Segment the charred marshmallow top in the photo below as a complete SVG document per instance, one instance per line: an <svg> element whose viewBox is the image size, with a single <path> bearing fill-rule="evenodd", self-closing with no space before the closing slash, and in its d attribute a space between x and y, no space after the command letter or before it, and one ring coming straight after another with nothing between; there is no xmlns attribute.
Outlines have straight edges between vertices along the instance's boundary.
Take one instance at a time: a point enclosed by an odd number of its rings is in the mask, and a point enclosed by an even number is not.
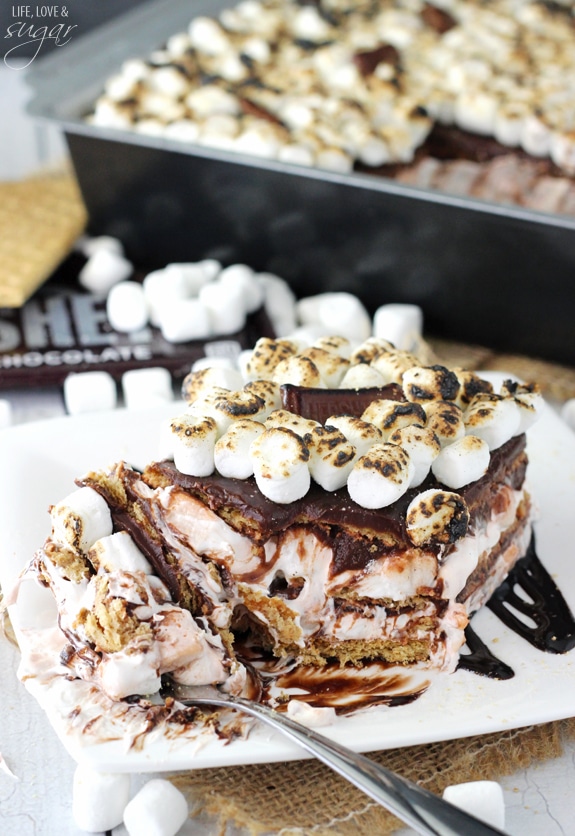
<svg viewBox="0 0 575 836"><path fill-rule="evenodd" d="M262 494L280 504L295 502L306 494L313 479L328 492L346 487L352 500L364 508L377 509L393 504L409 489L419 486L431 472L443 489L423 492L409 505L407 531L415 544L425 543L430 535L439 543L446 532L463 531L466 511L455 491L486 474L492 452L535 421L543 399L536 388L506 380L499 394L494 392L491 384L470 372L438 365L422 366L412 354L397 350L387 341L371 337L353 350L347 341L337 337L322 337L315 345L301 349L291 340L260 338L244 368L249 381L241 390L224 389L221 379L203 371L189 373L182 390L189 403L187 413L171 421L173 459L180 472L195 476L210 475L215 469L223 475L243 479L253 476ZM351 375L371 388L373 370L378 370L378 385L396 384L395 399L376 396L358 415L334 413L323 423L276 405L281 404L284 384L319 389L332 396L341 391L341 401L346 403ZM358 383L352 394L364 388Z"/></svg>

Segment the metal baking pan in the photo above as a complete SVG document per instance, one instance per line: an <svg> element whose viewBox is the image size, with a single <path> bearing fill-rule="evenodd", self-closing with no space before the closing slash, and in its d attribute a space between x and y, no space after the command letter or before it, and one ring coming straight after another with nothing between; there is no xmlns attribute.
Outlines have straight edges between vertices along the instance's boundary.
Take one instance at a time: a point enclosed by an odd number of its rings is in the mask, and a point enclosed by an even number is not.
<svg viewBox="0 0 575 836"><path fill-rule="evenodd" d="M336 174L133 133L93 127L83 120L107 79L129 57L144 57L199 14L214 14L231 3L218 0L157 0L121 17L31 65L29 79L33 91L29 113L62 127L89 215L89 232L119 236L133 260L152 269L168 262L214 256L226 263L245 262L257 269L275 272L289 281L300 297L333 289L355 292L371 310L386 302L411 302L423 306L428 332L438 336L575 365L575 218L421 189L364 173Z"/></svg>

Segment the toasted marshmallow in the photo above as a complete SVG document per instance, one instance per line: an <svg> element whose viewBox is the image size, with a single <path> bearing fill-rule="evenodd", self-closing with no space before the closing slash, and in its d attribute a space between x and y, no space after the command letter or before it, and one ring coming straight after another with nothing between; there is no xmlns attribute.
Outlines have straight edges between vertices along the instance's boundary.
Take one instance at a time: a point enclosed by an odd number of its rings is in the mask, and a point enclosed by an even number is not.
<svg viewBox="0 0 575 836"><path fill-rule="evenodd" d="M404 374L412 369L419 364L418 359L410 353L397 350L391 350L382 353L371 361L370 365L383 376L385 383L401 383L403 379Z"/></svg>
<svg viewBox="0 0 575 836"><path fill-rule="evenodd" d="M424 408L427 419L425 425L429 429L435 433L441 445L446 446L461 438L465 435L465 427L463 411L453 402L439 400L425 403Z"/></svg>
<svg viewBox="0 0 575 836"><path fill-rule="evenodd" d="M431 429L414 425L410 425L395 430L388 438L389 442L401 446L407 451L414 466L414 473L409 487L418 487L428 475L433 462L441 450L441 445L437 436Z"/></svg>
<svg viewBox="0 0 575 836"><path fill-rule="evenodd" d="M395 351L395 346L387 340L380 337L369 337L353 350L349 358L352 365L360 363L366 364L370 364L375 360L381 356L389 353Z"/></svg>
<svg viewBox="0 0 575 836"><path fill-rule="evenodd" d="M82 487L70 494L50 509L50 513L52 525L52 536L55 541L63 544L67 544L75 550L85 553L92 547L97 540L112 534L113 530L113 524L109 508L102 496L90 487Z"/></svg>
<svg viewBox="0 0 575 836"><path fill-rule="evenodd" d="M383 442L383 435L380 429L371 423L354 416L348 415L336 415L329 418L325 423L326 428L334 427L342 433L345 437L354 447L356 451L356 460L367 453L373 445Z"/></svg>
<svg viewBox="0 0 575 836"><path fill-rule="evenodd" d="M213 417L185 414L171 421L171 430L173 437L173 455L176 468L183 474L195 476L208 476L214 471L214 449L218 434L217 424Z"/></svg>
<svg viewBox="0 0 575 836"><path fill-rule="evenodd" d="M521 419L519 408L514 398L503 397L492 393L479 395L471 402L464 415L464 420L467 433L483 439L487 442L490 450L496 449L505 443L511 438L518 433Z"/></svg>
<svg viewBox="0 0 575 836"><path fill-rule="evenodd" d="M89 551L88 556L93 566L98 570L102 570L106 572L113 572L118 570L130 572L142 572L147 575L151 575L153 571L149 562L137 546L128 531L119 531L96 541Z"/></svg>
<svg viewBox="0 0 575 836"><path fill-rule="evenodd" d="M428 367L415 366L404 373L402 380L402 384L405 396L408 400L423 403L433 400L455 400L459 391L460 385L455 373L440 364Z"/></svg>
<svg viewBox="0 0 575 836"><path fill-rule="evenodd" d="M312 346L299 354L298 356L307 358L312 361L318 370L322 380L326 387L332 389L338 387L346 372L350 364L338 355L323 348Z"/></svg>
<svg viewBox="0 0 575 836"><path fill-rule="evenodd" d="M311 480L308 464L309 458L309 450L298 434L284 427L273 427L267 429L253 441L250 450L256 483L263 494L271 500L280 504L287 504L303 497L309 489Z"/></svg>
<svg viewBox="0 0 575 836"><path fill-rule="evenodd" d="M396 430L413 424L424 425L426 421L426 413L419 403L407 403L393 400L381 399L371 402L361 416L362 420L370 422L380 429L385 441Z"/></svg>
<svg viewBox="0 0 575 836"><path fill-rule="evenodd" d="M479 376L468 370L457 368L453 370L459 382L460 386L455 402L460 408L465 409L473 399L477 395L481 393L489 393L493 392L493 387L490 382L479 377Z"/></svg>
<svg viewBox="0 0 575 836"><path fill-rule="evenodd" d="M387 381L382 374L370 365L363 363L359 363L349 367L341 381L339 388L344 389L360 389L386 386Z"/></svg>
<svg viewBox="0 0 575 836"><path fill-rule="evenodd" d="M526 432L539 418L544 406L544 399L539 388L536 384L522 384L513 380L505 380L501 388L501 396L513 398L518 408L520 418L520 422L516 434L520 434Z"/></svg>
<svg viewBox="0 0 575 836"><path fill-rule="evenodd" d="M277 366L281 361L295 355L295 347L288 341L269 339L271 338L263 337L256 342L250 358L246 366L247 375L249 380L272 380L274 372Z"/></svg>
<svg viewBox="0 0 575 836"><path fill-rule="evenodd" d="M332 336L324 336L319 338L313 343L312 348L322 349L331 353L335 354L345 360L350 360L352 349L352 343L347 338L334 335Z"/></svg>
<svg viewBox="0 0 575 836"><path fill-rule="evenodd" d="M266 428L286 428L296 433L306 444L309 440L309 437L314 430L322 425L318 422L301 416L284 409L279 409L273 411L268 417L265 422Z"/></svg>
<svg viewBox="0 0 575 836"><path fill-rule="evenodd" d="M488 470L490 459L489 446L484 440L472 435L467 435L442 449L441 453L436 457L431 467L433 474L439 482L448 487L456 490L481 478Z"/></svg>
<svg viewBox="0 0 575 836"><path fill-rule="evenodd" d="M414 467L407 452L401 447L389 443L375 444L365 456L361 457L355 464L348 478L347 486L351 499L361 506L370 509L376 509L391 505L405 493L413 477Z"/></svg>
<svg viewBox="0 0 575 836"><path fill-rule="evenodd" d="M190 404L210 391L215 387L228 390L235 390L241 388L243 382L241 374L236 370L219 366L215 366L190 372L184 379L182 386L182 396L185 401Z"/></svg>
<svg viewBox="0 0 575 836"><path fill-rule="evenodd" d="M215 388L191 403L189 413L196 416L211 416L216 423L218 438L222 435L234 421L244 418L250 418L256 420L263 420L265 413L265 403L263 399L254 394L244 390L231 391Z"/></svg>
<svg viewBox="0 0 575 836"><path fill-rule="evenodd" d="M373 327L374 336L384 338L401 350L412 351L422 335L423 321L423 310L417 305L395 303L381 306L374 312Z"/></svg>
<svg viewBox="0 0 575 836"><path fill-rule="evenodd" d="M406 528L409 538L415 545L420 547L431 543L446 545L453 543L465 536L469 522L469 513L466 503L458 494L436 489L429 489L417 495L408 506L406 514Z"/></svg>
<svg viewBox="0 0 575 836"><path fill-rule="evenodd" d="M327 491L334 491L344 486L356 459L356 452L355 448L340 431L333 427L317 427L312 432L308 445L310 454L309 467L312 478Z"/></svg>
<svg viewBox="0 0 575 836"><path fill-rule="evenodd" d="M231 47L230 40L217 21L212 18L205 16L198 16L192 19L188 28L188 34L191 45L201 53L209 55L221 55L229 51Z"/></svg>
<svg viewBox="0 0 575 836"><path fill-rule="evenodd" d="M265 421L273 411L281 408L282 404L280 388L274 381L257 380L248 382L244 387L245 391L257 396L264 401L264 406L263 410L258 416L258 420Z"/></svg>
<svg viewBox="0 0 575 836"><path fill-rule="evenodd" d="M222 476L241 479L247 479L254 471L252 459L250 455L250 448L253 441L264 432L264 425L255 420L247 419L241 419L234 422L216 442L214 450L214 457L215 467Z"/></svg>
<svg viewBox="0 0 575 836"><path fill-rule="evenodd" d="M294 355L282 360L275 368L272 379L280 385L289 383L294 385L312 388L327 388L316 365L310 358L302 355Z"/></svg>

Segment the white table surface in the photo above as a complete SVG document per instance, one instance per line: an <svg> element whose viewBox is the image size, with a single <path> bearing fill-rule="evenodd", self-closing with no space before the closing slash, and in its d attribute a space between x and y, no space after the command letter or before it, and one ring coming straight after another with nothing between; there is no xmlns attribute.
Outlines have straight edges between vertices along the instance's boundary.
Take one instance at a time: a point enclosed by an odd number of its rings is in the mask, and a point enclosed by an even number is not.
<svg viewBox="0 0 575 836"><path fill-rule="evenodd" d="M2 685L0 689L0 798L0 836L80 836L84 833L75 826L72 816L72 781L75 765L60 743L35 700L17 679L18 650L6 640L0 638L0 665ZM500 780L504 793L506 812L506 831L512 836L575 836L575 741L566 741L563 755L556 759L535 764ZM39 399L37 391L29 394L0 392L0 397L11 401L16 423L63 414L63 402L59 393L45 391ZM224 836L210 819L195 817L192 803L190 819L180 832L180 836ZM134 787L151 776L144 779L133 776ZM402 830L400 836L407 836L412 831ZM226 836L237 832L231 828Z"/></svg>

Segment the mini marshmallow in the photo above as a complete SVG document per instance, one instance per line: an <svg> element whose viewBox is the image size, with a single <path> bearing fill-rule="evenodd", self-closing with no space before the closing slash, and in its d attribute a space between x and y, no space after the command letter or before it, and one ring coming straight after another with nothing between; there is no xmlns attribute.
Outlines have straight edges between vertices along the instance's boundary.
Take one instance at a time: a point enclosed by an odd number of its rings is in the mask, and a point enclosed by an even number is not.
<svg viewBox="0 0 575 836"><path fill-rule="evenodd" d="M12 421L12 405L10 401L6 399L0 399L0 430L5 429L11 425Z"/></svg>
<svg viewBox="0 0 575 836"><path fill-rule="evenodd" d="M426 427L434 432L442 446L446 446L463 437L465 433L464 415L462 411L455 403L446 401L432 401L424 403L424 408L426 416Z"/></svg>
<svg viewBox="0 0 575 836"><path fill-rule="evenodd" d="M398 350L389 350L385 352L382 352L370 362L370 366L382 375L385 383L402 383L403 379L405 373L413 369L419 362L415 356L407 352L403 352Z"/></svg>
<svg viewBox="0 0 575 836"><path fill-rule="evenodd" d="M163 284L167 285L172 282L181 284L182 294L193 296L197 295L201 287L208 283L213 278L210 271L201 263L170 263L163 269L164 280Z"/></svg>
<svg viewBox="0 0 575 836"><path fill-rule="evenodd" d="M545 404L544 399L541 392L536 384L522 384L517 381L511 380L506 380L502 385L500 394L504 397L511 397L518 408L520 419L519 426L515 434L521 434L527 431L539 418Z"/></svg>
<svg viewBox="0 0 575 836"><path fill-rule="evenodd" d="M246 265L242 264L234 264L222 270L218 277L218 281L222 283L223 287L227 289L233 289L239 292L243 298L245 309L247 313L253 313L261 307L264 301L265 295L265 291L261 284L257 280L253 270Z"/></svg>
<svg viewBox="0 0 575 836"><path fill-rule="evenodd" d="M318 348L337 355L344 360L350 360L352 349L352 343L347 338L339 336L333 335L318 338L313 344L311 348Z"/></svg>
<svg viewBox="0 0 575 836"><path fill-rule="evenodd" d="M392 343L380 337L369 337L358 345L352 352L349 358L352 365L360 363L369 364L380 357L396 350Z"/></svg>
<svg viewBox="0 0 575 836"><path fill-rule="evenodd" d="M395 303L381 306L375 311L373 319L373 333L375 337L381 337L391 342L397 349L409 351L413 350L422 334L423 324L423 310L417 305Z"/></svg>
<svg viewBox="0 0 575 836"><path fill-rule="evenodd" d="M214 471L214 449L218 434L216 421L210 416L197 416L189 414L185 414L171 421L171 430L173 437L173 455L176 468L183 474L195 476L208 476Z"/></svg>
<svg viewBox="0 0 575 836"><path fill-rule="evenodd" d="M111 830L122 822L125 810L129 800L131 779L129 774L99 772L81 764L75 768L73 780L72 814L76 826L82 830L93 833Z"/></svg>
<svg viewBox="0 0 575 836"><path fill-rule="evenodd" d="M215 467L222 476L241 479L247 479L254 471L252 459L250 455L250 447L253 441L264 432L263 424L251 419L240 419L232 424L216 442L214 450L214 459Z"/></svg>
<svg viewBox="0 0 575 836"><path fill-rule="evenodd" d="M408 453L414 465L414 473L409 487L418 487L428 475L433 462L441 450L441 445L435 433L430 429L414 425L409 425L396 430L388 437L388 441L404 448Z"/></svg>
<svg viewBox="0 0 575 836"><path fill-rule="evenodd" d="M71 493L50 509L50 513L52 525L52 536L55 541L63 544L67 544L76 550L85 553L99 540L112 534L113 530L113 524L109 508L103 497L92 488L85 486Z"/></svg>
<svg viewBox="0 0 575 836"><path fill-rule="evenodd" d="M246 383L244 390L259 397L264 401L264 409L262 414L257 420L266 420L273 411L281 408L282 403L280 387L272 381L257 380Z"/></svg>
<svg viewBox="0 0 575 836"><path fill-rule="evenodd" d="M188 279L183 270L165 269L153 271L147 274L143 281L143 288L150 321L154 326L160 326L162 319L162 311L164 306L187 299L190 295Z"/></svg>
<svg viewBox="0 0 575 836"><path fill-rule="evenodd" d="M291 430L284 427L274 427L265 430L251 445L250 452L253 464L255 480L261 492L269 499L279 504L287 504L303 497L309 490L311 478L308 466L309 450L300 437Z"/></svg>
<svg viewBox="0 0 575 836"><path fill-rule="evenodd" d="M318 309L318 321L322 324L331 328L333 333L341 334L349 339L358 341L365 340L372 333L372 323L371 318L365 307L357 297L349 293L341 292L325 294L320 298Z"/></svg>
<svg viewBox="0 0 575 836"><path fill-rule="evenodd" d="M329 418L325 423L326 428L334 427L339 430L354 447L356 451L356 460L367 453L374 444L381 443L383 440L382 432L374 425L357 417L349 415L336 415Z"/></svg>
<svg viewBox="0 0 575 836"><path fill-rule="evenodd" d="M140 283L129 281L122 281L113 286L108 294L106 306L107 315L111 326L117 331L129 333L143 329L148 322L148 310L143 287Z"/></svg>
<svg viewBox="0 0 575 836"><path fill-rule="evenodd" d="M381 443L373 446L366 455L360 458L355 464L348 478L347 486L351 499L361 506L370 509L376 509L391 505L405 493L413 477L414 467L406 450L396 445L388 443Z"/></svg>
<svg viewBox="0 0 575 836"><path fill-rule="evenodd" d="M242 329L246 322L246 309L242 291L239 287L230 287L230 285L223 285L219 278L205 285L199 290L198 299L207 309L210 315L212 330L215 335L232 334Z"/></svg>
<svg viewBox="0 0 575 836"><path fill-rule="evenodd" d="M314 707L303 701L293 698L287 703L287 716L291 719L309 728L314 728L325 727L333 724L336 719L336 713L334 707Z"/></svg>
<svg viewBox="0 0 575 836"><path fill-rule="evenodd" d="M505 805L502 787L496 782L490 781L474 781L446 787L443 793L444 800L465 811L491 826L503 831L505 824Z"/></svg>
<svg viewBox="0 0 575 836"><path fill-rule="evenodd" d="M130 572L140 571L147 575L151 575L153 571L149 562L137 546L128 531L120 531L105 537L101 538L95 542L89 551L88 556L92 564L97 570L101 569L109 573L118 570Z"/></svg>
<svg viewBox="0 0 575 836"><path fill-rule="evenodd" d="M162 305L160 311L160 327L163 338L172 343L181 343L210 337L214 332L213 321L211 313L200 298L188 298L179 300L166 300Z"/></svg>
<svg viewBox="0 0 575 836"><path fill-rule="evenodd" d="M443 448L432 464L431 468L434 475L439 482L448 487L456 490L481 478L488 470L490 458L489 447L484 440L472 435L467 435Z"/></svg>
<svg viewBox="0 0 575 836"><path fill-rule="evenodd" d="M337 388L341 382L349 366L349 362L341 357L337 354L320 347L313 346L302 351L298 356L307 358L313 362L319 373L322 381L325 386L330 389Z"/></svg>
<svg viewBox="0 0 575 836"><path fill-rule="evenodd" d="M481 393L489 393L493 392L493 387L491 383L481 378L472 372L464 369L457 368L452 370L457 377L460 387L455 402L462 410L468 406L475 396Z"/></svg>
<svg viewBox="0 0 575 836"><path fill-rule="evenodd" d="M296 312L296 299L295 295L285 280L270 273L260 273L256 275L256 279L262 286L264 293L264 302L265 308L274 328L275 333L280 337L287 335L296 329L297 325Z"/></svg>
<svg viewBox="0 0 575 836"><path fill-rule="evenodd" d="M123 254L107 246L101 246L93 249L86 263L78 273L78 280L81 286L92 293L103 296L109 293L114 286L128 279L133 274L133 265Z"/></svg>
<svg viewBox="0 0 575 836"><path fill-rule="evenodd" d="M114 409L117 403L117 388L116 383L110 374L104 371L89 371L91 372L72 373L66 377L63 387L64 399L67 412L71 415Z"/></svg>
<svg viewBox="0 0 575 836"><path fill-rule="evenodd" d="M431 543L446 545L450 544L465 536L469 522L469 512L465 501L457 494L436 489L429 489L417 495L408 506L406 513L406 528L409 538L416 546L421 547Z"/></svg>
<svg viewBox="0 0 575 836"><path fill-rule="evenodd" d="M425 412L420 404L400 402L395 400L379 399L371 402L361 416L362 420L370 422L381 430L384 441L396 430L413 424L424 425L426 421Z"/></svg>
<svg viewBox="0 0 575 836"><path fill-rule="evenodd" d="M346 372L340 383L339 389L360 389L386 386L387 381L385 377L378 371L370 365L363 363L359 363L356 365L351 365Z"/></svg>
<svg viewBox="0 0 575 836"><path fill-rule="evenodd" d="M337 490L345 485L356 459L356 449L345 437L341 432L334 427L318 427L313 430L308 445L310 454L309 463L309 468L312 479L329 492Z"/></svg>
<svg viewBox="0 0 575 836"><path fill-rule="evenodd" d="M433 400L454 400L457 396L460 386L456 374L440 364L427 367L415 366L405 371L402 378L402 384L405 396L408 400L423 403Z"/></svg>
<svg viewBox="0 0 575 836"><path fill-rule="evenodd" d="M497 449L518 433L521 418L518 406L513 398L507 398L494 394L482 394L475 398L465 412L464 417L466 432L483 439L487 442L490 450Z"/></svg>
<svg viewBox="0 0 575 836"><path fill-rule="evenodd" d="M292 384L298 386L313 388L327 388L316 365L310 358L302 355L293 355L281 361L276 367L273 373L273 381L279 384Z"/></svg>
<svg viewBox="0 0 575 836"><path fill-rule="evenodd" d="M196 263L198 267L200 267L209 281L213 281L218 276L222 269L222 265L216 258L205 258Z"/></svg>
<svg viewBox="0 0 575 836"><path fill-rule="evenodd" d="M256 343L246 367L247 376L249 380L272 380L277 365L283 360L295 354L295 348L293 344L285 340L276 340L265 337L261 337Z"/></svg>
<svg viewBox="0 0 575 836"><path fill-rule="evenodd" d="M223 366L216 365L190 372L184 379L182 386L182 396L184 400L190 404L196 400L209 392L215 387L232 391L242 387L243 380L241 374L235 369Z"/></svg>
<svg viewBox="0 0 575 836"><path fill-rule="evenodd" d="M125 406L129 409L136 409L149 407L170 402L174 399L171 373L163 367L149 367L140 369L135 369L125 372L122 377L122 387Z"/></svg>
<svg viewBox="0 0 575 836"><path fill-rule="evenodd" d="M265 428L286 428L294 432L307 444L309 441L314 430L322 426L319 422L304 417L283 409L277 409L272 412L265 421Z"/></svg>
<svg viewBox="0 0 575 836"><path fill-rule="evenodd" d="M188 818L188 805L184 795L166 779L151 779L142 788L128 803L124 811L124 823L130 836L175 836Z"/></svg>

